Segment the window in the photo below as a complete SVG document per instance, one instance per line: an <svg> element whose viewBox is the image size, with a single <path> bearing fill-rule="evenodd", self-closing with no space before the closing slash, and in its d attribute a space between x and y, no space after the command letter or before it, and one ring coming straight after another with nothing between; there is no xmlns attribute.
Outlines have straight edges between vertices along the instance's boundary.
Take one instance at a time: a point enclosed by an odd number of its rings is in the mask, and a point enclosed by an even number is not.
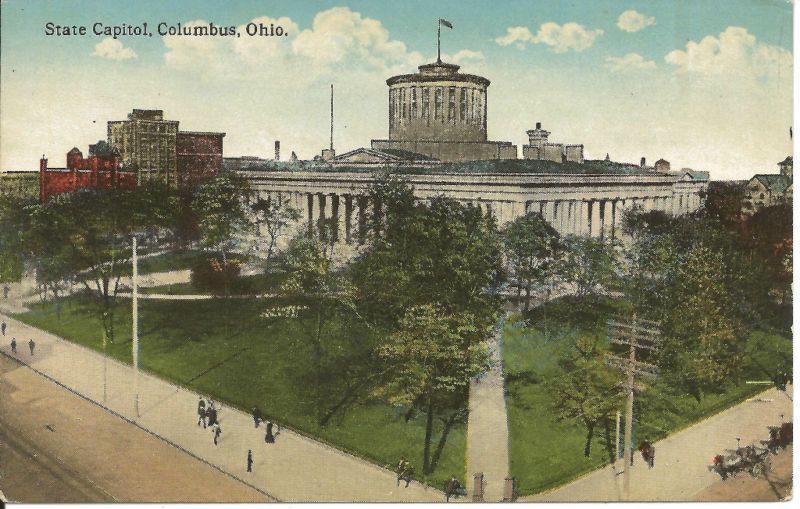
<svg viewBox="0 0 800 509"><path fill-rule="evenodd" d="M460 114L460 119L462 123L466 120L466 105L467 89L463 88L460 91L460 106L459 110Z"/></svg>
<svg viewBox="0 0 800 509"><path fill-rule="evenodd" d="M428 118L430 115L430 102L429 91L430 91L429 87L424 87L422 90L422 118Z"/></svg>
<svg viewBox="0 0 800 509"><path fill-rule="evenodd" d="M410 113L411 118L417 118L417 89L418 88L414 87L411 90L411 115Z"/></svg>
<svg viewBox="0 0 800 509"><path fill-rule="evenodd" d="M443 118L442 112L443 102L443 90L441 87L437 87L435 91L435 107L434 118L437 119Z"/></svg>
<svg viewBox="0 0 800 509"><path fill-rule="evenodd" d="M448 106L448 121L455 122L456 114L456 91L455 87L450 87L448 97L449 95Z"/></svg>

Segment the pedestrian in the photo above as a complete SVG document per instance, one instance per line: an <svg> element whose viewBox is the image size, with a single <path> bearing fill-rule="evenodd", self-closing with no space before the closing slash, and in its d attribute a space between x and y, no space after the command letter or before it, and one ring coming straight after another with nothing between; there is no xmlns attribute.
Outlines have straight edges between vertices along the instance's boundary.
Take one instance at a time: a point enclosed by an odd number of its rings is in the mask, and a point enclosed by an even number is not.
<svg viewBox="0 0 800 509"><path fill-rule="evenodd" d="M6 322L2 322L2 324L0 327L2 330L2 335L5 336L6 334L7 325Z"/></svg>
<svg viewBox="0 0 800 509"><path fill-rule="evenodd" d="M450 479L446 484L445 491L446 499L447 503L451 497L455 497L459 495L462 488L459 482L453 474Z"/></svg>
<svg viewBox="0 0 800 509"><path fill-rule="evenodd" d="M28 344L30 351L31 356L35 355L34 354L35 343L33 339L30 339Z"/></svg>
<svg viewBox="0 0 800 509"><path fill-rule="evenodd" d="M411 479L412 468L409 462L405 459L406 458L402 456L397 468L397 486L399 486L401 480L404 480L406 483L405 487L407 488L409 486Z"/></svg>
<svg viewBox="0 0 800 509"><path fill-rule="evenodd" d="M12 354L16 355L16 349L17 345L16 340L15 338L12 338L11 345L10 343L11 347Z"/></svg>
<svg viewBox="0 0 800 509"><path fill-rule="evenodd" d="M262 420L262 414L260 410L257 406L254 406L252 410L253 419L254 419L255 428L258 428L260 423Z"/></svg>
<svg viewBox="0 0 800 509"><path fill-rule="evenodd" d="M275 443L275 437L273 433L273 423L269 421L268 420L266 427L265 443Z"/></svg>
<svg viewBox="0 0 800 509"><path fill-rule="evenodd" d="M214 425L213 434L214 438L213 440L215 447L218 443L218 439L221 434L221 428L219 424L218 423Z"/></svg>
<svg viewBox="0 0 800 509"><path fill-rule="evenodd" d="M9 288L8 286L4 286L3 290L4 294L4 299L7 299L8 297L9 292Z"/></svg>
<svg viewBox="0 0 800 509"><path fill-rule="evenodd" d="M253 457L252 456L252 450L248 450L247 459L247 472L252 472Z"/></svg>
<svg viewBox="0 0 800 509"><path fill-rule="evenodd" d="M206 415L208 420L208 426L213 426L218 423L217 415L217 411L214 407L213 402L210 402L208 407L206 411Z"/></svg>
<svg viewBox="0 0 800 509"><path fill-rule="evenodd" d="M197 414L198 412L198 427L202 423L204 430L206 427L206 404L202 397L200 397L198 403Z"/></svg>

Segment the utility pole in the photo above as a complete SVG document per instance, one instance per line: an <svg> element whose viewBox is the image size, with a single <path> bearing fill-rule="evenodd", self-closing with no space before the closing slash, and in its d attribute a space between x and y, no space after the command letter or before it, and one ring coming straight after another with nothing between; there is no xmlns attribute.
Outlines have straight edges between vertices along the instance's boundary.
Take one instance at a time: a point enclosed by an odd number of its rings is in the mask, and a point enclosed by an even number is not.
<svg viewBox="0 0 800 509"><path fill-rule="evenodd" d="M134 233L132 240L132 352L134 372L134 409L136 417L140 417L139 408L139 348L138 325L138 267L137 244L137 238Z"/></svg>
<svg viewBox="0 0 800 509"><path fill-rule="evenodd" d="M629 320L608 320L609 335L611 343L628 346L629 350L627 357L608 355L605 362L611 366L619 369L626 374L626 382L620 385L627 395L625 422L623 460L624 469L623 490L625 500L630 500L630 470L633 450L632 435L634 396L635 392L642 392L643 388L636 384L636 376L655 377L658 373L658 366L637 360L637 348L656 352L660 347L661 342L659 329L660 323L638 319L634 316Z"/></svg>
<svg viewBox="0 0 800 509"><path fill-rule="evenodd" d="M330 150L333 151L334 147L333 140L334 118L334 86L332 83L331 86L330 111Z"/></svg>

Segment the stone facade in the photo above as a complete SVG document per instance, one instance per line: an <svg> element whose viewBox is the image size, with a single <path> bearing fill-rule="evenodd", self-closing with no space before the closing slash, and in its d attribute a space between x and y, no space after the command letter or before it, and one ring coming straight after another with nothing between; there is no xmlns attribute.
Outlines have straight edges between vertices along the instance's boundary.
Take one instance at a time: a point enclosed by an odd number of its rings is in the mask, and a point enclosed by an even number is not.
<svg viewBox="0 0 800 509"><path fill-rule="evenodd" d="M635 175L613 174L606 175L550 174L474 174L428 173L421 175L407 175L418 201L426 201L442 193L464 204L479 207L487 214L493 215L501 226L531 211L538 212L561 234L586 235L603 238L618 238L623 211L639 205L643 210L659 210L674 216L694 211L701 206L700 192L706 188L708 179L701 176L665 174ZM302 211L303 223L313 227L322 220L333 219L338 226L336 237L340 243L356 244L365 240L367 215L377 205L368 201L369 188L376 178L369 173L355 172L294 172L243 170L239 174L248 179L254 193L260 197L287 198L291 206Z"/></svg>
<svg viewBox="0 0 800 509"><path fill-rule="evenodd" d="M523 158L530 160L546 160L559 163L566 162L572 162L583 164L584 160L584 146L581 144L575 144L567 145L560 143L552 143L548 141L550 132L543 129L538 121L535 129L527 131L529 138L529 145L523 145Z"/></svg>

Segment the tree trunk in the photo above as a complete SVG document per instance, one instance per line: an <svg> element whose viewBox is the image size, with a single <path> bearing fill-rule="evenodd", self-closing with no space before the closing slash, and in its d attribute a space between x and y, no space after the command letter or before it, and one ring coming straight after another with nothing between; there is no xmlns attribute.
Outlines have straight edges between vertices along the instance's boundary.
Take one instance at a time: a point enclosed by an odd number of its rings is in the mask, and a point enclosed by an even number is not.
<svg viewBox="0 0 800 509"><path fill-rule="evenodd" d="M430 463L430 449L433 427L433 407L432 398L429 397L427 408L426 430L425 437L423 457L423 474L427 475L431 472Z"/></svg>
<svg viewBox="0 0 800 509"><path fill-rule="evenodd" d="M444 427L435 452L431 461L430 468L432 472L436 467L443 451L449 432L452 428L457 420L458 416L460 412L453 413L448 420L444 422Z"/></svg>
<svg viewBox="0 0 800 509"><path fill-rule="evenodd" d="M591 449L591 443L594 431L595 423L593 422L586 422L587 432L587 437L584 452L584 457L589 457Z"/></svg>
<svg viewBox="0 0 800 509"><path fill-rule="evenodd" d="M525 303L525 308L524 306L525 311L528 311L530 307L530 286L528 286L524 289L526 290Z"/></svg>
<svg viewBox="0 0 800 509"><path fill-rule="evenodd" d="M606 416L603 421L604 427L604 434L606 445L607 452L609 457L609 463L612 464L615 462L615 451L613 445L612 447L610 419Z"/></svg>

